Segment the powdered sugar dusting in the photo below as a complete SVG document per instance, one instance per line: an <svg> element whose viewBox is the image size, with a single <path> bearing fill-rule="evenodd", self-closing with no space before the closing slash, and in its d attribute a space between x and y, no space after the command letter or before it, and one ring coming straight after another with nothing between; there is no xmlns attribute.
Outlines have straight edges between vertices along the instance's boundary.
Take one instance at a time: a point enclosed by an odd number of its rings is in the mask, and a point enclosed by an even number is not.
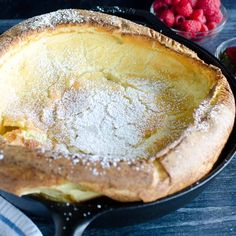
<svg viewBox="0 0 236 236"><path fill-rule="evenodd" d="M209 100L204 100L199 106L196 110L194 114L194 129L200 131L204 132L208 131L211 125L212 125L212 121L218 122L216 120L219 116L220 105L215 105L213 106L211 105Z"/></svg>
<svg viewBox="0 0 236 236"><path fill-rule="evenodd" d="M80 24L86 22L91 22L99 24L104 24L106 20L107 15L103 15L103 19L100 18L102 17L98 14L100 13L95 14L91 11L84 11L81 15L81 10L71 9L64 9L42 15L31 18L27 20L22 23L22 26L25 26L27 29L38 30L45 28L53 28L57 26L57 25L69 23L72 24ZM110 16L107 20L110 24L114 26L118 26L120 23L121 19L115 16ZM124 22L126 22L126 20L121 20Z"/></svg>
<svg viewBox="0 0 236 236"><path fill-rule="evenodd" d="M38 29L47 27L52 28L59 24L66 23L83 23L84 21L85 16L81 15L78 11L70 9L63 9L65 10L60 10L46 14L35 17L28 20L23 24L27 24L30 29Z"/></svg>
<svg viewBox="0 0 236 236"><path fill-rule="evenodd" d="M209 105L209 101L203 101L199 106L194 115L195 121L195 126L194 126L197 130L206 131L209 129L209 123L207 119L207 116L209 112L210 107Z"/></svg>
<svg viewBox="0 0 236 236"><path fill-rule="evenodd" d="M94 162L101 160L104 166L109 162L114 162L124 160L133 160L139 157L147 157L148 153L143 146L141 146L145 130L153 126L158 127L158 118L156 114L159 110L158 105L155 104L156 93L165 85L154 81L148 84L143 81L143 90L149 91L148 96L144 91L140 91L131 87L125 88L121 85L102 77L98 79L88 80L80 79L80 90L73 89L65 92L61 100L55 102L53 110L54 120L49 119L47 121L51 128L48 135L56 141L55 150L66 155L72 154L81 156L85 156ZM132 80L133 86L143 80L142 79ZM148 121L151 116L153 121Z"/></svg>

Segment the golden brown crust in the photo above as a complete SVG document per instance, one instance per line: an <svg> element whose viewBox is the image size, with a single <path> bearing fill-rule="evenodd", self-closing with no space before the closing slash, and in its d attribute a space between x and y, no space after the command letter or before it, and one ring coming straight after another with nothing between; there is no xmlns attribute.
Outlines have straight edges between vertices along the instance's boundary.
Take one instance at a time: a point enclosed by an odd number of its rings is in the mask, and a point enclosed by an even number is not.
<svg viewBox="0 0 236 236"><path fill-rule="evenodd" d="M132 164L125 162L119 163L119 168L115 167L111 167L103 171L100 163L94 163L93 169L101 170L104 173L98 176L94 175L87 163L80 162L73 166L73 161L68 158L52 158L52 153L45 153L16 146L10 146L3 143L0 144L0 150L3 150L4 158L0 163L0 179L1 177L0 187L6 190L14 193L20 195L28 188L32 186L37 187L54 185L59 183L63 183L64 180L79 184L88 189L103 194L120 201L137 201L141 200L145 202L153 201L157 199L178 191L191 184L199 180L211 170L227 140L233 126L234 121L235 107L234 98L226 79L218 68L207 65L199 59L196 54L184 46L148 28L140 26L123 19L99 13L94 13L89 11L75 10L63 10L30 19L14 27L5 33L0 38L0 56L10 57L16 48L30 40L30 37L36 38L42 32L51 32L56 29L79 25L91 25L110 32L141 39L145 45L145 41L159 43L165 46L167 50L172 50L186 57L192 58L193 63L198 63L200 67L206 68L209 73L213 73L217 82L209 98L209 103L215 101L215 105L208 111L202 117L186 130L177 142L168 146L158 154L156 160L144 161L140 160ZM11 178L7 177L10 170ZM48 182L49 176L51 181Z"/></svg>
<svg viewBox="0 0 236 236"><path fill-rule="evenodd" d="M38 185L35 183L42 183L38 186L43 186L48 187L65 183L64 179L57 175L51 175L37 169L23 165L16 165L11 162L9 162L1 161L0 176L1 176L0 181L0 183L1 189L20 195L29 189L34 188Z"/></svg>

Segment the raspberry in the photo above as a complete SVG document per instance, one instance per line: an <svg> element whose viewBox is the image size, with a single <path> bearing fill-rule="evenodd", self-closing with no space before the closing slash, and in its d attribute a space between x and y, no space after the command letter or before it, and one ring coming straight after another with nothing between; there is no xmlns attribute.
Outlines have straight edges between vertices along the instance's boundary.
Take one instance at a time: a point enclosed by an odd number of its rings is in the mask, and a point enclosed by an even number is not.
<svg viewBox="0 0 236 236"><path fill-rule="evenodd" d="M215 9L206 9L208 10L204 10L206 11L204 12L206 16L214 15L215 13L215 12L219 11L219 9L215 10L217 9L213 10Z"/></svg>
<svg viewBox="0 0 236 236"><path fill-rule="evenodd" d="M177 15L175 18L175 25L177 26L183 22L185 21L185 17L180 15Z"/></svg>
<svg viewBox="0 0 236 236"><path fill-rule="evenodd" d="M180 0L179 4L177 5L181 7L182 7L187 5L189 2L189 0Z"/></svg>
<svg viewBox="0 0 236 236"><path fill-rule="evenodd" d="M205 22L206 24L206 17L205 17L202 9L198 9L194 10L191 16L192 21L193 20L196 20L204 24Z"/></svg>
<svg viewBox="0 0 236 236"><path fill-rule="evenodd" d="M181 35L184 37L188 39L192 39L196 37L196 33L190 32L181 32Z"/></svg>
<svg viewBox="0 0 236 236"><path fill-rule="evenodd" d="M207 24L208 29L211 30L215 29L217 25L217 23L215 22L211 22Z"/></svg>
<svg viewBox="0 0 236 236"><path fill-rule="evenodd" d="M200 31L201 32L207 32L208 30L208 28L206 24L202 24Z"/></svg>
<svg viewBox="0 0 236 236"><path fill-rule="evenodd" d="M180 28L184 31L188 32L193 33L199 32L201 29L202 24L198 21L194 20L185 20L182 24L181 22Z"/></svg>
<svg viewBox="0 0 236 236"><path fill-rule="evenodd" d="M212 22L221 23L221 22L223 18L222 12L220 10L214 13L216 14L208 16L207 15L207 20L208 22Z"/></svg>
<svg viewBox="0 0 236 236"><path fill-rule="evenodd" d="M164 0L164 1L167 5L171 5L172 4L172 0Z"/></svg>
<svg viewBox="0 0 236 236"><path fill-rule="evenodd" d="M158 15L160 14L160 12L166 9L168 9L168 8L167 4L161 1L155 1L153 5L154 12Z"/></svg>
<svg viewBox="0 0 236 236"><path fill-rule="evenodd" d="M221 1L219 0L197 0L197 7L204 9L204 8L209 7L207 8L211 7L216 8L220 8L221 4Z"/></svg>
<svg viewBox="0 0 236 236"><path fill-rule="evenodd" d="M201 23L205 24L207 21L205 14L204 16L203 14L202 21Z"/></svg>
<svg viewBox="0 0 236 236"><path fill-rule="evenodd" d="M221 0L215 0L215 3L218 7L219 9L221 5Z"/></svg>
<svg viewBox="0 0 236 236"><path fill-rule="evenodd" d="M160 18L168 27L172 27L175 21L175 19L174 15L172 11L167 9L168 10L164 10L160 15Z"/></svg>
<svg viewBox="0 0 236 236"><path fill-rule="evenodd" d="M191 4L192 8L195 8L197 4L197 1L199 0L189 0L190 4Z"/></svg>
<svg viewBox="0 0 236 236"><path fill-rule="evenodd" d="M175 6L179 4L181 0L172 0L172 4Z"/></svg>
<svg viewBox="0 0 236 236"><path fill-rule="evenodd" d="M206 36L208 33L208 28L206 24L202 24L200 31L202 36Z"/></svg>
<svg viewBox="0 0 236 236"><path fill-rule="evenodd" d="M234 64L236 67L236 47L234 46L232 47L230 47L226 49L226 54L230 60L232 64Z"/></svg>
<svg viewBox="0 0 236 236"><path fill-rule="evenodd" d="M197 5L198 8L202 9L205 15L212 15L216 12L219 11L220 6L221 4L220 0L198 0Z"/></svg>
<svg viewBox="0 0 236 236"><path fill-rule="evenodd" d="M176 13L179 15L181 15L185 17L188 17L192 14L193 10L191 4L188 2L187 4L183 6L179 6L179 4L175 9Z"/></svg>

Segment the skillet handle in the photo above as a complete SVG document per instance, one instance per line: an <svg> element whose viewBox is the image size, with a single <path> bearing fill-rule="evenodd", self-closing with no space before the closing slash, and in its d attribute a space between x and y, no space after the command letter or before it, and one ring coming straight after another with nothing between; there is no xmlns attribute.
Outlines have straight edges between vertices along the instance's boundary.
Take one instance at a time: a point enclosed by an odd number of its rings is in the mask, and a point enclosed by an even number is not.
<svg viewBox="0 0 236 236"><path fill-rule="evenodd" d="M94 218L84 219L77 219L77 221L75 223L74 221L72 222L70 221L71 219L67 221L64 217L57 214L53 214L53 219L55 226L55 236L81 236L87 227L91 222L93 219Z"/></svg>
<svg viewBox="0 0 236 236"><path fill-rule="evenodd" d="M109 208L108 208L98 204L99 205L73 205L58 203L55 204L57 205L51 205L49 206L55 226L55 236L81 236L89 224L96 218L100 215L113 209Z"/></svg>

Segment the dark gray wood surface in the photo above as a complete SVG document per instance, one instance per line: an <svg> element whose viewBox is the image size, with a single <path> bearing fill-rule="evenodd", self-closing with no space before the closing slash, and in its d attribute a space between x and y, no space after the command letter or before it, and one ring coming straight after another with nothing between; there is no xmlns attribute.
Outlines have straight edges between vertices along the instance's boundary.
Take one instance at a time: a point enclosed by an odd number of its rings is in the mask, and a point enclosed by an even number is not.
<svg viewBox="0 0 236 236"><path fill-rule="evenodd" d="M236 236L236 158L234 158L230 164L210 185L204 192L191 203L180 209L162 218L143 223L138 225L120 228L118 229L99 229L88 227L84 234L86 236L94 236L101 235L108 236L112 235L115 236L122 235L133 236L172 235L185 235L198 236L202 235L227 236ZM236 0L224 0L222 1L228 10L229 16L229 20L224 29L216 38L209 40L201 45L214 54L216 47L225 40L236 36ZM42 219L33 218L33 221L38 225L44 236L53 236L54 229L51 222L47 222ZM3 21L0 20L0 28L6 30L13 22L7 20Z"/></svg>

